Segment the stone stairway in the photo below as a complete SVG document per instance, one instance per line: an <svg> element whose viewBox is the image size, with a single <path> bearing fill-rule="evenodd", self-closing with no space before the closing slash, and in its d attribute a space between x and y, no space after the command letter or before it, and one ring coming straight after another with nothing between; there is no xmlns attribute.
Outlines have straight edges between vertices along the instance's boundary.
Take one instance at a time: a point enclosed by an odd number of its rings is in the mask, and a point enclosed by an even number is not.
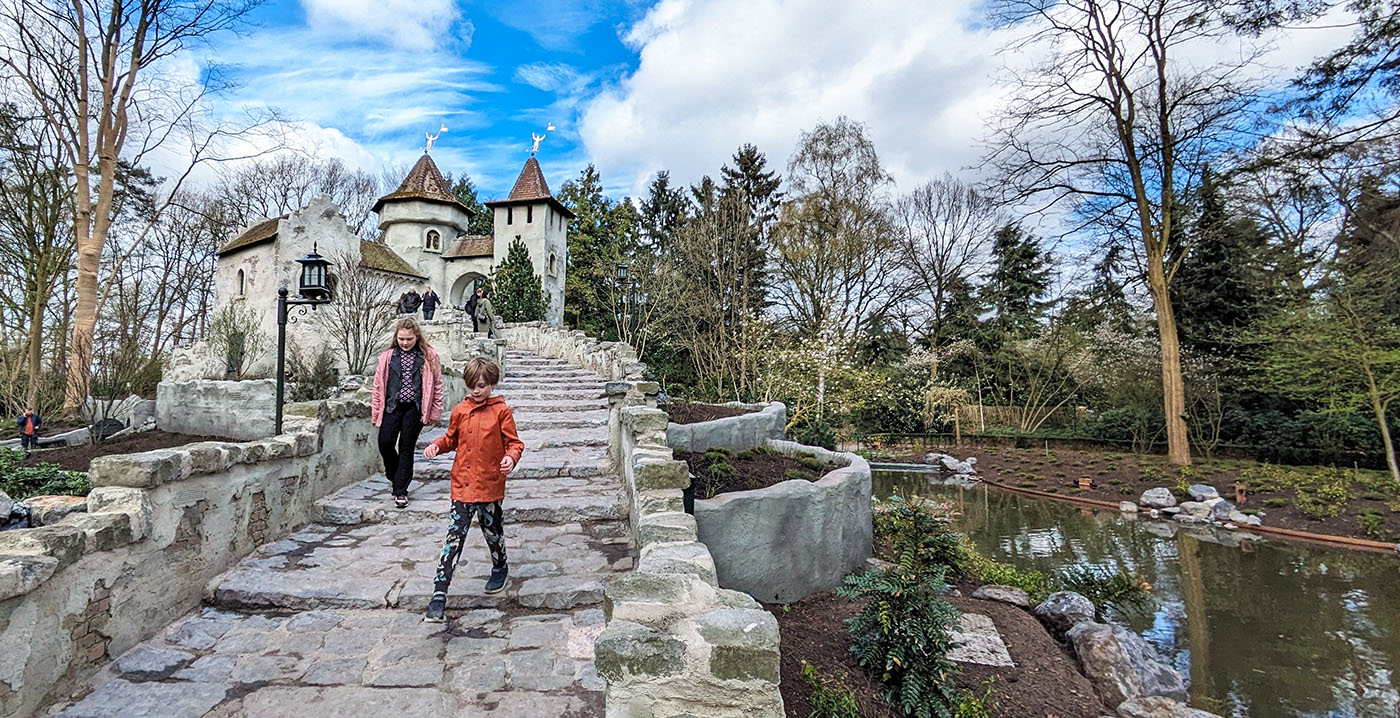
<svg viewBox="0 0 1400 718"><path fill-rule="evenodd" d="M475 526L468 538L449 596L448 624L421 623L446 527L452 454L428 461L418 455L409 509L394 509L385 477L376 475L318 501L311 525L262 547L206 586L206 606L123 655L90 682L95 690L78 702L52 706L46 715L131 717L408 715L559 716L602 715L602 683L593 668L593 641L603 628L603 585L608 575L632 568L635 550L628 538L621 483L608 457L607 407L602 377L552 359L510 352L500 392L512 406L527 453L507 482L505 537L511 572L507 590L490 596L483 591L490 566L483 538ZM419 448L444 430L424 431Z"/></svg>

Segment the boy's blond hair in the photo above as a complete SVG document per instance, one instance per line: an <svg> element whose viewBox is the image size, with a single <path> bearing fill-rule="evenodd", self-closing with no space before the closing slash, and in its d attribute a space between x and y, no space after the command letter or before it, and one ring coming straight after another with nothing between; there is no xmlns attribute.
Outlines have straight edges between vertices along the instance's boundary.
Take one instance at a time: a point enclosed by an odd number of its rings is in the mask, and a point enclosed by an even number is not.
<svg viewBox="0 0 1400 718"><path fill-rule="evenodd" d="M468 361L463 370L463 375L468 387L474 387L483 380L489 385L494 386L499 384L501 376L501 369L495 362L481 357L477 357Z"/></svg>

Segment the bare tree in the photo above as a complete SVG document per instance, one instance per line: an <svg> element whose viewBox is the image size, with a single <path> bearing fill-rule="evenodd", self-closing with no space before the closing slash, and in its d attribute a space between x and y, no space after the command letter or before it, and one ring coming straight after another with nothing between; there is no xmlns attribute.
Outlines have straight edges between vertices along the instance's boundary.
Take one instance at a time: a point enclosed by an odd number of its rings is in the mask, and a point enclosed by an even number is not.
<svg viewBox="0 0 1400 718"><path fill-rule="evenodd" d="M326 194L339 206L351 232L360 233L372 228L372 206L380 194L378 180L372 174L349 168L338 157L322 161L303 153L285 152L266 158L237 165L222 174L215 193L227 205L231 215L238 218L240 226L265 218L271 218L303 207L319 194Z"/></svg>
<svg viewBox="0 0 1400 718"><path fill-rule="evenodd" d="M335 300L324 307L324 328L335 342L351 374L364 374L382 346L396 316L396 309L389 299L398 280L363 266L355 254L337 254L332 259L335 288Z"/></svg>
<svg viewBox="0 0 1400 718"><path fill-rule="evenodd" d="M864 126L843 116L833 123L821 124L803 135L788 165L790 201L784 204L773 236L777 302L799 333L811 337L830 325L838 328L843 338L853 337L908 296L910 286L904 275L887 193L894 179L882 168L872 142L867 138Z"/></svg>
<svg viewBox="0 0 1400 718"><path fill-rule="evenodd" d="M74 414L82 401L80 385L90 369L92 341L99 308L99 270L111 223L119 159L139 165L140 156L198 124L197 112L208 92L216 90L217 73L204 73L204 82L185 86L156 71L162 61L217 32L235 27L255 5L255 0L147 0L140 3L44 0L0 0L0 65L24 87L55 134L73 173L75 187L73 219L77 258L77 284L65 411ZM196 162L204 159L219 131L194 139L190 151Z"/></svg>
<svg viewBox="0 0 1400 718"><path fill-rule="evenodd" d="M906 266L919 291L913 296L926 306L928 314L925 334L934 357L944 342L943 330L951 292L960 284L970 284L986 263L988 246L1004 219L993 199L947 173L943 178L925 182L896 203L895 215L900 231L899 238ZM930 376L937 379L937 362L930 362Z"/></svg>
<svg viewBox="0 0 1400 718"><path fill-rule="evenodd" d="M208 342L215 357L223 362L224 375L239 380L248 377L251 369L273 346L273 338L260 329L260 313L241 301L224 306L214 317L210 325Z"/></svg>
<svg viewBox="0 0 1400 718"><path fill-rule="evenodd" d="M1255 96L1244 81L1258 54L1243 46L1221 54L1217 48L1234 37L1219 0L997 0L992 4L999 22L1027 31L1008 51L1047 55L1030 69L1010 75L1016 91L995 133L989 158L1014 201L1045 200L1047 206L1066 201L1086 219L1086 225L1104 228L1107 241L1131 246L1155 309L1161 352L1161 376L1170 461L1183 466L1191 462L1177 325L1170 299L1170 284L1189 248L1178 242L1172 227L1179 197L1187 196L1207 163L1226 150Z"/></svg>

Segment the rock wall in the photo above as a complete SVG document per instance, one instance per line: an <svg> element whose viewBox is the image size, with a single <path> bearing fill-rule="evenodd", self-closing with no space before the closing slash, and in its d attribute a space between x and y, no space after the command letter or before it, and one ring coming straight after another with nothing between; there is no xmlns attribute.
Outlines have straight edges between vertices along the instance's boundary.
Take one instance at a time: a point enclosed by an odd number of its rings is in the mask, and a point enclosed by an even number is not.
<svg viewBox="0 0 1400 718"><path fill-rule="evenodd" d="M157 386L156 419L158 429L170 432L224 437L241 441L270 437L274 431L275 381L271 379L238 381L195 380L183 381L162 381Z"/></svg>
<svg viewBox="0 0 1400 718"><path fill-rule="evenodd" d="M769 440L767 446L787 455L807 454L840 467L816 481L788 480L764 489L727 493L694 502L700 540L710 547L720 586L741 591L767 602L789 603L815 592L836 588L847 574L860 569L872 554L871 471L866 460L852 453L837 453L792 442Z"/></svg>
<svg viewBox="0 0 1400 718"><path fill-rule="evenodd" d="M763 445L769 440L783 440L787 419L786 407L780 401L766 404L748 405L735 403L723 405L744 408L759 408L756 412L686 425L670 423L667 428L667 443L674 451L703 452L716 447L726 448L736 452L744 451Z"/></svg>
<svg viewBox="0 0 1400 718"><path fill-rule="evenodd" d="M635 570L612 580L606 588L605 612L608 622L595 647L597 671L606 683L606 715L669 718L704 715L719 718L779 718L785 714L779 688L779 638L776 620L749 595L719 587L711 551L699 540L695 518L682 510L682 490L690 484L686 463L674 460L666 442L667 414L650 406L655 389L640 402L627 389L637 385L620 381L610 386L610 402L621 418L620 452L631 527L641 554Z"/></svg>
<svg viewBox="0 0 1400 718"><path fill-rule="evenodd" d="M551 327L543 322L506 324L500 333L510 348L565 360L595 372L609 380L641 381L647 367L638 360L634 348L622 342L604 342L588 337L582 330L568 330Z"/></svg>
<svg viewBox="0 0 1400 718"><path fill-rule="evenodd" d="M28 717L50 692L68 690L107 660L116 656L198 605L206 583L264 542L309 523L314 501L375 471L378 459L366 401L327 401L315 405L316 418L288 417L284 435L245 443L212 442L94 460L89 475L95 488L87 499L87 513L72 514L53 526L0 532L0 715Z"/></svg>

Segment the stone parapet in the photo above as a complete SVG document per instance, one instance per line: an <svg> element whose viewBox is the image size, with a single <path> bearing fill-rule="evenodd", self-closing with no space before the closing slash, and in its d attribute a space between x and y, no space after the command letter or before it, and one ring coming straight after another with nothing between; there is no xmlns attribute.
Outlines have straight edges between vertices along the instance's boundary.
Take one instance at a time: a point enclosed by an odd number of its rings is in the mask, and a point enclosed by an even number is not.
<svg viewBox="0 0 1400 718"><path fill-rule="evenodd" d="M690 482L685 463L675 460L667 443L667 415L654 407L655 385L623 381L608 385L608 392L619 429L616 438L632 533L641 553L635 570L611 580L606 588L604 608L608 623L594 646L598 673L606 683L606 716L618 718L636 716L671 718L700 715L721 718L779 718L785 714L779 688L779 634L776 620L749 595L718 587L714 561L707 546L699 541L695 518L683 512L682 492Z"/></svg>
<svg viewBox="0 0 1400 718"><path fill-rule="evenodd" d="M315 501L375 471L378 458L366 401L333 400L293 406L282 435L248 442L205 442L169 449L94 459L89 476L95 487L86 500L86 512L69 515L53 526L0 532L0 716L29 716L50 693L60 693L166 624L198 606L205 584L263 543L309 523Z"/></svg>
<svg viewBox="0 0 1400 718"><path fill-rule="evenodd" d="M815 482L799 479L785 481L766 488L720 494L711 499L696 500L694 510L700 539L710 548L720 585L772 602L791 603L812 593L838 587L846 575L862 568L872 553L872 478L869 464L857 454L836 452L786 441L768 440L765 446L784 455L809 455L837 467Z"/></svg>
<svg viewBox="0 0 1400 718"><path fill-rule="evenodd" d="M740 452L764 445L770 440L780 440L784 438L787 419L787 407L781 402L758 404L744 404L735 402L721 405L728 407L756 410L746 414L690 424L669 423L667 429L667 442L672 450L702 453L712 448L725 448L735 452Z"/></svg>
<svg viewBox="0 0 1400 718"><path fill-rule="evenodd" d="M545 322L507 323L500 332L510 348L560 359L593 371L611 381L642 381L646 368L632 347L624 342L605 342L589 337L582 330L570 330L552 327Z"/></svg>
<svg viewBox="0 0 1400 718"><path fill-rule="evenodd" d="M196 379L185 381L161 381L157 387L156 412L157 428L166 432L218 436L240 441L265 438L274 433L275 381L271 379L230 381Z"/></svg>

